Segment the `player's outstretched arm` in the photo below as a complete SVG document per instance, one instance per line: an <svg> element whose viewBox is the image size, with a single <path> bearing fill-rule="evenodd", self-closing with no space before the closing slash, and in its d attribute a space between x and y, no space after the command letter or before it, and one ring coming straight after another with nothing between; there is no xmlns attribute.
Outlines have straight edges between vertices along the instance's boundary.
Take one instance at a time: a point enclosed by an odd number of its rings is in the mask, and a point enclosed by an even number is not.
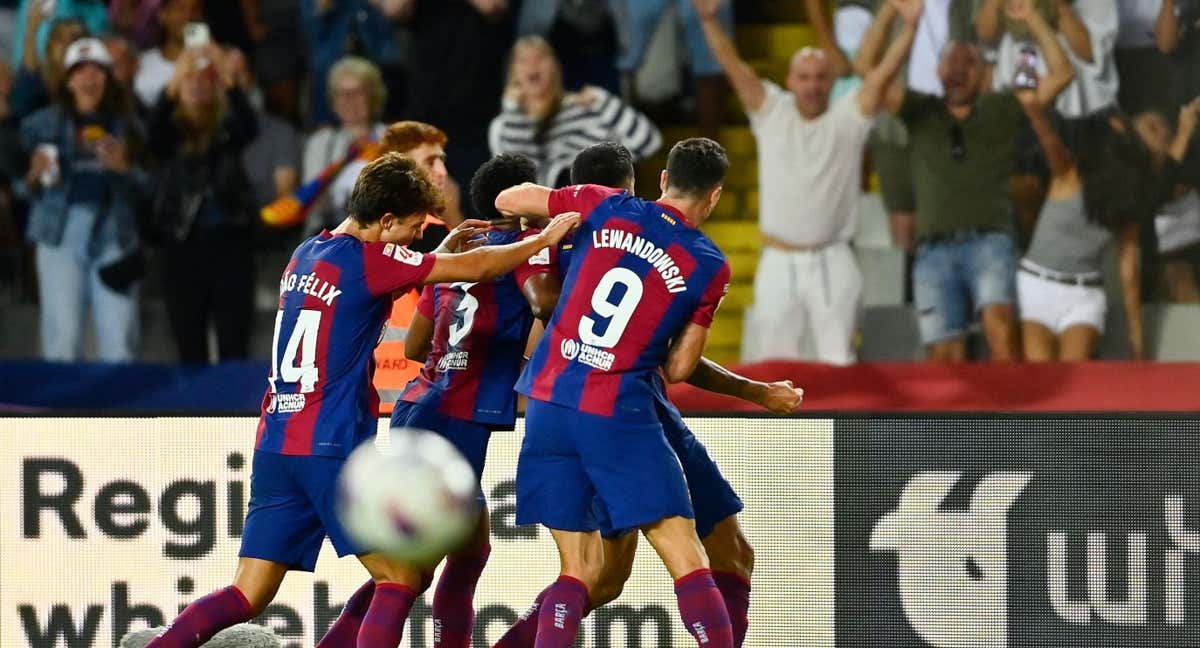
<svg viewBox="0 0 1200 648"><path fill-rule="evenodd" d="M758 405L776 414L788 414L799 408L803 399L803 389L796 388L790 380L767 383L751 379L733 372L705 357L701 357L694 372L686 379L688 384L710 392L731 396Z"/></svg>
<svg viewBox="0 0 1200 648"><path fill-rule="evenodd" d="M525 183L520 185L503 190L497 197L495 201L495 206L500 213L509 216L550 216L549 209L550 188L530 183Z"/></svg>
<svg viewBox="0 0 1200 648"><path fill-rule="evenodd" d="M576 228L580 221L580 215L577 211L557 215L540 233L511 244L499 246L486 246L465 253L437 255L434 265L424 283L469 282L485 281L498 277L511 271L527 259L548 246L557 245L559 241Z"/></svg>

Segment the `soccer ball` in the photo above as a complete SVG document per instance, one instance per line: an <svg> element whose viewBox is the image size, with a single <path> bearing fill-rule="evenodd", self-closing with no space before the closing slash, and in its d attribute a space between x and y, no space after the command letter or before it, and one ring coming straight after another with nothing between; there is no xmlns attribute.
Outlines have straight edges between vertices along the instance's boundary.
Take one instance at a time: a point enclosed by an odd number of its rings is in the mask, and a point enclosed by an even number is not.
<svg viewBox="0 0 1200 648"><path fill-rule="evenodd" d="M374 443L364 443L349 456L339 479L338 515L348 534L368 551L379 552L396 559L419 565L435 563L466 540L478 522L477 480L473 469L448 440L432 432L408 428L392 428L389 433L390 447L381 447Z"/></svg>

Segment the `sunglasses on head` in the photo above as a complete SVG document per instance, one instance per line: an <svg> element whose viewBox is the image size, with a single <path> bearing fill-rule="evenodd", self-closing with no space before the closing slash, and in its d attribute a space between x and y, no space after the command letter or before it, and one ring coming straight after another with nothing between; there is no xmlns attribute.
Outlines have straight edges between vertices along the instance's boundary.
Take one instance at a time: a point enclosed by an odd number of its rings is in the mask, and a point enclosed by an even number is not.
<svg viewBox="0 0 1200 648"><path fill-rule="evenodd" d="M957 162L961 162L964 160L966 153L965 139L963 131L960 124L956 122L950 126L949 132L951 156Z"/></svg>

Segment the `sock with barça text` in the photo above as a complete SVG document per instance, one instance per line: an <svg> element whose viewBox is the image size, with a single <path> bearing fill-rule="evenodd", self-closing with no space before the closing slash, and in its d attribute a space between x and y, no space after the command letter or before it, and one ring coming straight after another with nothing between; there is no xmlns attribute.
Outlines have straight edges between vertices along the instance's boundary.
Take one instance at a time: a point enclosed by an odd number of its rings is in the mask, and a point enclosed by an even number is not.
<svg viewBox="0 0 1200 648"><path fill-rule="evenodd" d="M748 629L748 611L750 603L751 583L748 579L734 572L713 571L713 579L723 599L731 621L735 647L739 648L743 645Z"/></svg>
<svg viewBox="0 0 1200 648"><path fill-rule="evenodd" d="M332 625L316 645L316 648L355 648L359 631L370 605L375 589L375 584L374 580L369 580L353 593Z"/></svg>
<svg viewBox="0 0 1200 648"><path fill-rule="evenodd" d="M437 584L432 605L433 633L433 645L437 648L470 648L475 616L473 599L476 587L491 551L490 543L475 546L472 552L448 556Z"/></svg>
<svg viewBox="0 0 1200 648"><path fill-rule="evenodd" d="M399 644L412 606L417 596L412 588L396 583L377 583L367 612L360 627L357 640L357 648L396 648Z"/></svg>
<svg viewBox="0 0 1200 648"><path fill-rule="evenodd" d="M147 644L147 648L197 648L205 643L220 631L248 620L252 617L253 611L249 602L241 591L232 585L194 601L161 633Z"/></svg>
<svg viewBox="0 0 1200 648"><path fill-rule="evenodd" d="M501 638L492 648L530 648L534 643L537 634L539 610L547 594L550 590L551 585L539 593L531 607L519 617L517 621Z"/></svg>
<svg viewBox="0 0 1200 648"><path fill-rule="evenodd" d="M708 648L734 648L733 634L728 611L709 569L699 569L684 576L675 581L675 590L681 616L686 627L696 640L699 645Z"/></svg>
<svg viewBox="0 0 1200 648"><path fill-rule="evenodd" d="M589 607L590 601L587 588L581 581L569 576L561 575L555 583L550 586L538 612L538 625L534 644L534 648L571 648L574 644L580 624Z"/></svg>

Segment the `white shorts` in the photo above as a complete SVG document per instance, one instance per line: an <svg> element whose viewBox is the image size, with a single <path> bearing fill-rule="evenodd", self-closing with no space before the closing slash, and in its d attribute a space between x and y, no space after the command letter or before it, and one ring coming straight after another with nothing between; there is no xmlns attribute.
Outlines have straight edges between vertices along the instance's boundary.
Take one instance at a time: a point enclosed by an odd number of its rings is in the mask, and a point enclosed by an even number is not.
<svg viewBox="0 0 1200 648"><path fill-rule="evenodd" d="M1017 293L1021 320L1034 322L1044 325L1057 335L1061 334L1070 327L1078 325L1088 325L1103 333L1107 308L1107 298L1103 287L1072 285L1043 278L1023 270L1017 270Z"/></svg>

